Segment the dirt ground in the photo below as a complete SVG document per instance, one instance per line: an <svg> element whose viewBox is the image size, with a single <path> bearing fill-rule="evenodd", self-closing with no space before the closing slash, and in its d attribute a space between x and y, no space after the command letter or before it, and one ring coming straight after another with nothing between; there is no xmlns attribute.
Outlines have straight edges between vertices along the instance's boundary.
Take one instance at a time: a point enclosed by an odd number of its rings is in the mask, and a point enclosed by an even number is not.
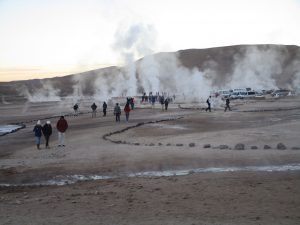
<svg viewBox="0 0 300 225"><path fill-rule="evenodd" d="M300 170L269 171L265 169L258 171L243 170L243 168L294 165L300 165L300 97L289 97L287 98L252 101L238 101L232 102L233 111L225 113L222 108L213 109L210 113L199 109L198 104L181 104L183 109L178 108L177 104L171 104L169 111L162 111L158 104L154 110L149 106L140 106L131 112L129 124L125 122L124 114L121 118L121 123L116 123L110 110L105 118L99 113L97 118L92 118L88 111L88 102L79 116L66 116L69 126L66 135L66 147L57 147L57 134L55 125L59 115L71 113L71 106L64 103L36 103L0 105L0 124L23 122L27 127L17 132L0 137L0 224L165 224L227 224L249 225L254 224L300 224ZM50 141L51 149L45 149L43 143L41 151L36 149L32 130L38 118L44 123L49 117L55 130ZM227 171L191 173L181 176L149 176L145 177L129 176L140 172L155 171L191 170L199 168L230 168L242 168L237 171ZM71 175L88 175L110 176L110 179L82 181L66 185L37 185L50 180L54 181L59 177L65 178ZM283 150L276 149L279 142L287 147ZM236 150L239 143L244 145L244 150Z"/></svg>

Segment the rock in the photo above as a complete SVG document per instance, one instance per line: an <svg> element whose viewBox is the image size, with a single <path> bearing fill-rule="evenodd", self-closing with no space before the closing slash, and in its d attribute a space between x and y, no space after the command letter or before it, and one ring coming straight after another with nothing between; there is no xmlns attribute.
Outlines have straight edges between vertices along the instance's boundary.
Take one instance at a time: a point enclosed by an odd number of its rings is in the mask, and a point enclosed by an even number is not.
<svg viewBox="0 0 300 225"><path fill-rule="evenodd" d="M171 146L171 143L169 143L165 146Z"/></svg>
<svg viewBox="0 0 300 225"><path fill-rule="evenodd" d="M183 146L183 144L176 144L176 146L179 146L177 147L182 146Z"/></svg>
<svg viewBox="0 0 300 225"><path fill-rule="evenodd" d="M17 201L15 203L19 205L23 203L19 200L15 200Z"/></svg>
<svg viewBox="0 0 300 225"><path fill-rule="evenodd" d="M244 150L245 149L245 145L241 143L237 143L239 144L236 144L234 149L237 150Z"/></svg>
<svg viewBox="0 0 300 225"><path fill-rule="evenodd" d="M221 145L220 144L219 149L228 149L229 148L228 145Z"/></svg>
<svg viewBox="0 0 300 225"><path fill-rule="evenodd" d="M256 146L251 146L251 149L258 149L258 147Z"/></svg>
<svg viewBox="0 0 300 225"><path fill-rule="evenodd" d="M300 150L300 147L293 147L290 149L295 150Z"/></svg>
<svg viewBox="0 0 300 225"><path fill-rule="evenodd" d="M271 149L271 146L267 145L264 145L264 149Z"/></svg>
<svg viewBox="0 0 300 225"><path fill-rule="evenodd" d="M277 145L277 149L280 150L285 150L286 148L286 146L282 143L278 143Z"/></svg>
<svg viewBox="0 0 300 225"><path fill-rule="evenodd" d="M162 146L162 143L158 143L159 146Z"/></svg>
<svg viewBox="0 0 300 225"><path fill-rule="evenodd" d="M155 146L155 144L154 143L150 143L149 146Z"/></svg>
<svg viewBox="0 0 300 225"><path fill-rule="evenodd" d="M195 147L195 143L189 143L189 147Z"/></svg>
<svg viewBox="0 0 300 225"><path fill-rule="evenodd" d="M139 143L134 143L134 145L138 145L137 146L141 144Z"/></svg>
<svg viewBox="0 0 300 225"><path fill-rule="evenodd" d="M202 147L205 148L210 148L212 146L210 144L206 144Z"/></svg>

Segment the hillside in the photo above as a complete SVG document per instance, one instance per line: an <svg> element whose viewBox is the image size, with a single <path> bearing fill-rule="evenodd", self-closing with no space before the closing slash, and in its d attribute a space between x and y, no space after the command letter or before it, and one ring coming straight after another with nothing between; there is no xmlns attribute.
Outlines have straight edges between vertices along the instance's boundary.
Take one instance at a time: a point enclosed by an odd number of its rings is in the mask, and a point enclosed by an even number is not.
<svg viewBox="0 0 300 225"><path fill-rule="evenodd" d="M144 91L174 90L181 91L180 86L186 75L191 77L196 82L208 82L211 87L219 88L237 85L254 85L275 87L280 87L291 88L299 85L300 81L300 49L298 46L280 45L237 45L232 46L202 49L189 49L166 53L158 53L151 56L147 56L135 62L135 65L131 65L127 68L111 67L84 72L61 77L8 82L0 82L0 95L10 98L8 96L24 96L38 92L44 91L43 95L54 91L57 96L65 96L77 94L82 95L94 95L98 93L103 95L128 94L129 85L133 92L129 93L140 93ZM186 84L185 88L194 84Z"/></svg>

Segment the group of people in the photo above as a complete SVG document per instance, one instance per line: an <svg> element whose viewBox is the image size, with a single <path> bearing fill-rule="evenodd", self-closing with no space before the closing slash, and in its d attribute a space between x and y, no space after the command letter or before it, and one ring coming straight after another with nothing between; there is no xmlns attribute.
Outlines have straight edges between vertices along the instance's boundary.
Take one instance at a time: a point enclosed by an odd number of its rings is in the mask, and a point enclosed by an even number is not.
<svg viewBox="0 0 300 225"><path fill-rule="evenodd" d="M45 140L45 148L48 149L49 147L50 136L52 135L52 128L51 123L49 120L42 126L41 122L42 121L38 120L33 130L35 138L37 149L40 149L41 141L41 137L44 136ZM56 127L58 134L58 147L65 147L65 133L68 128L68 123L64 117L65 116L61 116L57 122ZM125 114L126 122L129 122L129 117L130 111L134 109L134 98L127 98L127 101L123 110L124 110ZM121 110L119 103L116 103L114 109L114 113L116 120L116 122L120 122ZM167 97L165 100L164 96L160 96L159 100L163 111L168 109L169 100ZM96 115L97 106L94 102L91 106L92 112L92 118L97 116ZM209 96L206 102L208 106L205 110L211 112L211 96ZM226 100L226 105L224 111L231 110L229 97ZM102 106L103 110L103 116L106 116L107 108L107 104L105 101ZM78 112L79 107L77 102L73 107L76 116Z"/></svg>
<svg viewBox="0 0 300 225"><path fill-rule="evenodd" d="M133 99L131 98L127 98L127 101L125 105L123 111L124 109L126 121L128 124L129 120L129 117L130 111L134 109L134 103L132 104ZM121 107L120 107L119 103L116 103L115 107L114 108L114 114L116 118L116 122L120 122L121 111Z"/></svg>
<svg viewBox="0 0 300 225"><path fill-rule="evenodd" d="M164 109L167 110L168 110L169 98L166 98L165 100L164 96L160 96L159 100L163 111Z"/></svg>
<svg viewBox="0 0 300 225"><path fill-rule="evenodd" d="M149 92L149 95L145 95L147 94L145 93L144 92L142 98L141 103L148 102L154 106L157 101L160 103L162 102L162 98L167 100L167 105L169 102L173 102L174 99L175 101L175 93L172 97L167 94L169 93L163 92L161 93L157 92L154 94L151 92ZM165 96L168 96L166 99Z"/></svg>
<svg viewBox="0 0 300 225"><path fill-rule="evenodd" d="M52 134L52 128L51 123L49 120L42 126L41 122L42 121L38 120L33 130L35 137L36 145L38 150L42 149L41 148L41 139L42 135L44 136L45 140L45 147L46 149L50 148L49 145L50 137ZM64 138L65 140L65 133L68 128L68 124L64 116L61 116L59 120L57 122L56 126L58 134L58 147L65 147Z"/></svg>
<svg viewBox="0 0 300 225"><path fill-rule="evenodd" d="M92 118L96 117L97 107L98 107L95 103L95 102L91 105L92 113ZM103 115L105 118L107 111L107 104L104 100L103 106L102 104ZM79 106L77 102L73 107L75 117L76 116L78 115Z"/></svg>
<svg viewBox="0 0 300 225"><path fill-rule="evenodd" d="M209 96L206 102L208 106L205 110L207 113L207 111L211 112L211 96ZM229 98L226 98L225 105L224 113L225 111L226 113L227 109L230 111L231 111L230 105L230 101Z"/></svg>

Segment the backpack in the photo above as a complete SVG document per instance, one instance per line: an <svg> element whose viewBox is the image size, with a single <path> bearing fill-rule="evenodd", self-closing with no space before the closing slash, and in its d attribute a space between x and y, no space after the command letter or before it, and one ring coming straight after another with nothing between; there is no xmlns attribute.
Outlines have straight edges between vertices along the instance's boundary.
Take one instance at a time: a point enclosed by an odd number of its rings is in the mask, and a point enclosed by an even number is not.
<svg viewBox="0 0 300 225"><path fill-rule="evenodd" d="M208 105L210 103L208 98L206 102Z"/></svg>

